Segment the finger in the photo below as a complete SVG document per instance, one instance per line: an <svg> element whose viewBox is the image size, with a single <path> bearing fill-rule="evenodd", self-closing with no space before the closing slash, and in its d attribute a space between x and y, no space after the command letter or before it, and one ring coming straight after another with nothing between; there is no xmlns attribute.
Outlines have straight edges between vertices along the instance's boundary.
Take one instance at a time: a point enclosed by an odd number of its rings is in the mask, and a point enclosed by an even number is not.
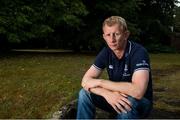
<svg viewBox="0 0 180 120"><path fill-rule="evenodd" d="M118 102L116 105L117 109L124 113L128 113L127 112Z"/></svg>
<svg viewBox="0 0 180 120"><path fill-rule="evenodd" d="M126 111L130 111L131 109L131 108L127 103L122 100L120 100L118 101L121 106L125 108Z"/></svg>
<svg viewBox="0 0 180 120"><path fill-rule="evenodd" d="M89 88L86 86L84 86L84 89L89 92Z"/></svg>
<svg viewBox="0 0 180 120"><path fill-rule="evenodd" d="M131 102L125 97L122 96L121 99L122 100L127 103L130 107L132 106Z"/></svg>
<svg viewBox="0 0 180 120"><path fill-rule="evenodd" d="M129 95L123 94L125 93L120 93L121 95L127 98L128 96Z"/></svg>
<svg viewBox="0 0 180 120"><path fill-rule="evenodd" d="M120 114L122 112L118 109L117 108L115 105L111 105L116 112Z"/></svg>

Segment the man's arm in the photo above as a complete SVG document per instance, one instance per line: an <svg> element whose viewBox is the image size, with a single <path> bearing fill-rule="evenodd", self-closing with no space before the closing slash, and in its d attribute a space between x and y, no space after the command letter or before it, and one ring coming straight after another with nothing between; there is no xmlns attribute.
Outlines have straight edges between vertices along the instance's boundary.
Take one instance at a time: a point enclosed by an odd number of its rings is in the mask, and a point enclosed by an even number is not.
<svg viewBox="0 0 180 120"><path fill-rule="evenodd" d="M132 82L121 82L105 81L100 81L100 82L99 86L113 91L118 91L131 96L137 99L141 99L143 97L148 85L149 79L149 71L147 70L139 70L134 72L132 78Z"/></svg>
<svg viewBox="0 0 180 120"><path fill-rule="evenodd" d="M101 71L97 69L93 66L91 66L91 67L86 73L83 78L82 82L82 86L87 90L89 90L91 88L100 87L113 91L117 91L131 96L137 99L141 99L144 95L145 91L146 91L149 80L149 71L147 70L139 70L134 72L132 78L132 82L115 82L107 80L98 79L102 72L103 71Z"/></svg>
<svg viewBox="0 0 180 120"><path fill-rule="evenodd" d="M91 66L87 72L85 74L82 79L81 85L85 90L89 91L91 87L92 88L99 87L100 83L100 81L103 79L99 79L99 78L102 73L102 72L103 71L99 70L93 66Z"/></svg>
<svg viewBox="0 0 180 120"><path fill-rule="evenodd" d="M82 80L82 83L81 84L84 89L88 91L101 96L105 98L108 103L119 113L121 112L125 112L130 111L131 104L127 98L127 96L119 92L114 91L106 89L107 88L103 88L99 86L102 80L103 81L105 80L99 79L100 74L101 76L102 71L100 70L99 70L93 66L90 67L90 68L85 74Z"/></svg>

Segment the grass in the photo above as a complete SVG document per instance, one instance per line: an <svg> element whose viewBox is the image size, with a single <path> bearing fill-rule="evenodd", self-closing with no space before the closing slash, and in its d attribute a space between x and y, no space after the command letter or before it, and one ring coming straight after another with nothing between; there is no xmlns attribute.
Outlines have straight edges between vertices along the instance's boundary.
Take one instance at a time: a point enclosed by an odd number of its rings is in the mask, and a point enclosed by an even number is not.
<svg viewBox="0 0 180 120"><path fill-rule="evenodd" d="M153 79L154 97L154 109L155 109L153 114L154 118L180 118L180 88L180 84L179 80L180 76L180 54L155 54L151 55Z"/></svg>
<svg viewBox="0 0 180 120"><path fill-rule="evenodd" d="M65 54L43 55L33 54L31 55L17 55L8 57L4 57L0 59L0 102L0 117L3 118L50 118L51 112L58 109L58 107L66 103L75 97L76 97L78 91L80 87L80 81L85 71L92 61L93 56L83 55L75 55L71 54L63 55Z"/></svg>
<svg viewBox="0 0 180 120"><path fill-rule="evenodd" d="M59 53L53 54L47 54L43 53L39 54L28 54L22 53L24 54L16 54L0 57L0 62L0 118L51 118L53 112L58 110L61 106L76 98L78 92L80 88L80 82L83 75L88 68L93 62L95 55L85 54L71 54L73 53L63 54ZM178 81L180 77L180 54L151 54L151 59L153 75L153 80L155 101L154 108L159 112L166 112L173 113L169 115L174 115L179 116L174 113L180 112L180 87L179 89L180 82ZM159 118L166 117L167 114L162 113ZM156 117L160 114L155 114Z"/></svg>

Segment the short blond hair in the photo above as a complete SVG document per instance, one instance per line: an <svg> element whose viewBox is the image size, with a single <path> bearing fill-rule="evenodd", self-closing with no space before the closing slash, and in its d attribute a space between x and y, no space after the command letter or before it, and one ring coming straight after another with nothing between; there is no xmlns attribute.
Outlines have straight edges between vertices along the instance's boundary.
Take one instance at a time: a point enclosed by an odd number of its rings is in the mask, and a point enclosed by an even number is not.
<svg viewBox="0 0 180 120"><path fill-rule="evenodd" d="M105 25L110 26L114 26L112 25L118 24L121 28L122 31L127 31L128 29L127 30L127 25L125 19L119 16L112 16L104 20L102 27L103 29Z"/></svg>

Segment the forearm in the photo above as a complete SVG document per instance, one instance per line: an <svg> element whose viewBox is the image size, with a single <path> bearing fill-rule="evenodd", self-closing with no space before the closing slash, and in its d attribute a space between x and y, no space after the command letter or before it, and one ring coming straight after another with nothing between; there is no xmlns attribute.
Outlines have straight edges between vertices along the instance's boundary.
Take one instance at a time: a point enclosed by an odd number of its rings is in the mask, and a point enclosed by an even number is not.
<svg viewBox="0 0 180 120"><path fill-rule="evenodd" d="M106 90L119 92L129 95L136 98L136 96L137 90L133 89L136 88L132 86L132 83L126 82L113 82L108 80L98 79L90 78L87 77L83 78L82 82L82 86L85 90L89 91L90 89L93 91L90 91L98 95L99 95L103 96L100 94L102 93Z"/></svg>
<svg viewBox="0 0 180 120"><path fill-rule="evenodd" d="M87 90L91 88L99 87L100 83L102 80L102 79L95 78L89 77L83 77L81 84L82 87Z"/></svg>
<svg viewBox="0 0 180 120"><path fill-rule="evenodd" d="M84 87L86 84L87 83L91 81L98 80L100 79L91 78L85 77L84 77L81 82L81 86Z"/></svg>
<svg viewBox="0 0 180 120"><path fill-rule="evenodd" d="M101 87L109 90L114 91L120 92L133 97L138 99L142 99L140 98L144 95L142 95L140 89L138 89L138 86L137 86L131 82L114 82L110 81L106 80L108 81L101 81L100 86Z"/></svg>
<svg viewBox="0 0 180 120"><path fill-rule="evenodd" d="M84 77L82 81L82 86L85 90L90 91L88 90L92 88L96 88L98 87L103 88L107 90L112 91L123 93L127 95L131 96L137 99L141 99L143 97L144 93L145 90L140 89L138 85L133 83L134 82L114 82L109 80L99 79L92 78L86 77ZM99 91L98 89L98 93L94 93L99 95Z"/></svg>
<svg viewBox="0 0 180 120"><path fill-rule="evenodd" d="M97 95L104 97L106 92L107 95L107 92L112 92L112 91L99 87L95 87L97 88L91 88L90 91L91 92Z"/></svg>
<svg viewBox="0 0 180 120"><path fill-rule="evenodd" d="M102 88L104 88L106 90L115 91L123 93L131 96L135 98L139 99L142 97L140 96L139 95L139 91L135 85L132 84L134 83L128 82L114 82L107 80L100 79L88 78L87 77L83 79L82 82L82 87L87 90L89 91L89 89L94 90L90 92L92 92L99 95L102 93ZM92 85L95 83L97 85ZM96 88L95 90L93 89Z"/></svg>

